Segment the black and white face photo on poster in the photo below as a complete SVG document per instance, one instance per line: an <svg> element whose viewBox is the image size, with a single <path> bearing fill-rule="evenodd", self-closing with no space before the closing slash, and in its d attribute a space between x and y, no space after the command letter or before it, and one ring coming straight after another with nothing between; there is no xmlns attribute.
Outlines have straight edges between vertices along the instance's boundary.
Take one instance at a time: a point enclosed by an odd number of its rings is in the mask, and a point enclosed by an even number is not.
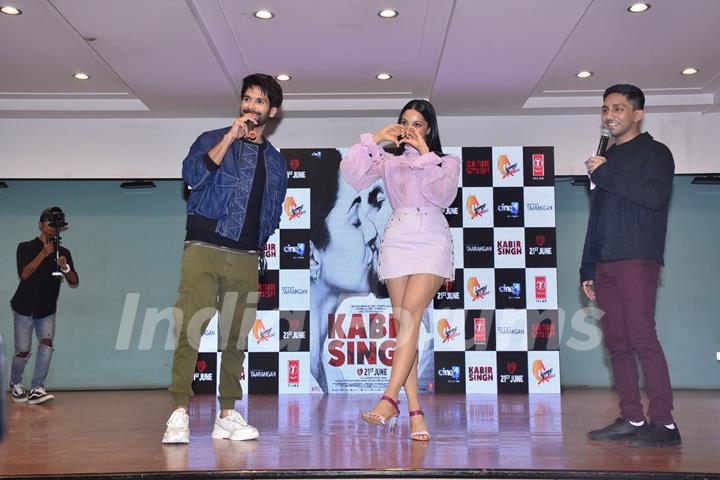
<svg viewBox="0 0 720 480"><path fill-rule="evenodd" d="M390 324L392 310L386 289L378 279L377 266L382 235L392 210L381 179L359 193L344 181L339 171L341 150L320 150L312 166L310 265L310 327L311 373L317 384L314 390L324 392L363 391L383 391L389 377L392 354L395 346L395 333ZM432 342L429 317L425 314L423 329ZM431 343L428 352L432 358Z"/></svg>

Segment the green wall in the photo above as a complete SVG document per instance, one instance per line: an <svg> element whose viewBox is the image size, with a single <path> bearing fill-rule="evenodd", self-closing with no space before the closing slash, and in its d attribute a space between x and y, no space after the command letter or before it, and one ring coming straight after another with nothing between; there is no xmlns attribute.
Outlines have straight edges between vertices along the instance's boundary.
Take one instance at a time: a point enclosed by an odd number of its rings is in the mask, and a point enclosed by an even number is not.
<svg viewBox="0 0 720 480"><path fill-rule="evenodd" d="M176 180L156 181L157 188L146 190L122 190L119 181L104 180L44 181L7 181L9 189L0 189L0 279L0 300L8 302L17 286L15 250L18 243L36 237L38 216L45 207L57 205L64 209L71 228L63 234L63 242L72 252L81 281L77 290L63 285L59 302L55 355L46 385L50 389L143 388L167 386L173 352L167 346L170 308L176 299L185 218L182 182ZM720 367L714 357L720 349L720 325L712 291L720 261L717 240L720 236L720 186L690 185L691 177L675 177L664 273L658 299L657 317L658 331L669 361L673 385L680 388L720 389ZM578 286L578 269L588 212L587 188L571 186L566 177L556 183L559 305L561 309L561 373L563 386L607 386L611 384L608 362L592 312L586 314ZM12 352L13 327L9 302L0 310L0 332L5 339L8 361ZM33 360L24 372L29 380Z"/></svg>

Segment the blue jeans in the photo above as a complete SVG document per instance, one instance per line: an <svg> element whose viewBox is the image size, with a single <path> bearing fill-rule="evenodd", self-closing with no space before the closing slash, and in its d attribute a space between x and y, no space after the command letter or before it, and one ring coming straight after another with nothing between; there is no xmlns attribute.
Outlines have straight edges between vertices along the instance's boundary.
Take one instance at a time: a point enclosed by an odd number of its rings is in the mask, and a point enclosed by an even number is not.
<svg viewBox="0 0 720 480"><path fill-rule="evenodd" d="M13 311L14 319L15 347L15 354L13 358L11 370L11 384L21 383L24 370L29 358L32 345L32 335L34 329L39 342L34 374L32 379L31 388L43 387L49 368L53 350L52 343L55 331L55 314L50 315L43 318L36 319L29 316L21 315ZM27 352L23 358L17 354ZM49 339L50 345L41 342Z"/></svg>

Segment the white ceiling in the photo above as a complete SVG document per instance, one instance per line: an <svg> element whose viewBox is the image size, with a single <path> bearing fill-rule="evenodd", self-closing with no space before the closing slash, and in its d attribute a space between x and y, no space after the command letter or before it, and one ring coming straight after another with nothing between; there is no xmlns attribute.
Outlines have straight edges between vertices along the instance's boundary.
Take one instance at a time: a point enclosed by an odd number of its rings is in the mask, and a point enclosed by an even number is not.
<svg viewBox="0 0 720 480"><path fill-rule="evenodd" d="M613 83L633 83L644 89L652 112L720 112L720 0L649 0L652 8L644 14L629 14L626 9L632 0L1 0L24 11L18 18L0 14L0 118L101 117L232 117L237 111L242 78L253 72L288 73L294 78L282 84L286 94L282 112L287 117L371 116L393 114L410 98L430 98L441 116L585 113L598 112L602 90ZM262 22L251 15L262 7L274 11L275 18ZM390 6L401 13L393 20L380 19L376 12ZM679 74L687 66L696 66L701 72L693 77ZM574 74L582 69L596 72L590 79L577 79ZM71 78L76 70L91 74L89 82ZM392 72L393 80L379 81L373 77L380 72Z"/></svg>

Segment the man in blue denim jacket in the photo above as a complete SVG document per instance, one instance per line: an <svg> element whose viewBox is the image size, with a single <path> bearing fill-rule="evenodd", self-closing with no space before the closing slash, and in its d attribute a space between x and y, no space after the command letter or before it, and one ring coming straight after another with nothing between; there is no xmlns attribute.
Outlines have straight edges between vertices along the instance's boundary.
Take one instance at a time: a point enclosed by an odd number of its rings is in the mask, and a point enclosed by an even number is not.
<svg viewBox="0 0 720 480"><path fill-rule="evenodd" d="M254 73L243 80L240 114L230 127L201 134L191 147L188 155L183 162L183 178L191 190L187 205L186 234L178 299L174 311L178 338L173 360L171 391L175 408L168 421L162 443L189 443L189 418L187 412L200 339L212 316L218 311L219 317L218 333L219 350L223 352L220 375L220 408L212 434L213 439L250 440L260 435L234 408L235 402L242 398L240 379L247 336L255 320L258 278L258 260L269 237L278 228L287 186L287 168L285 158L262 136L268 121L276 116L283 100L282 89L273 77Z"/></svg>

